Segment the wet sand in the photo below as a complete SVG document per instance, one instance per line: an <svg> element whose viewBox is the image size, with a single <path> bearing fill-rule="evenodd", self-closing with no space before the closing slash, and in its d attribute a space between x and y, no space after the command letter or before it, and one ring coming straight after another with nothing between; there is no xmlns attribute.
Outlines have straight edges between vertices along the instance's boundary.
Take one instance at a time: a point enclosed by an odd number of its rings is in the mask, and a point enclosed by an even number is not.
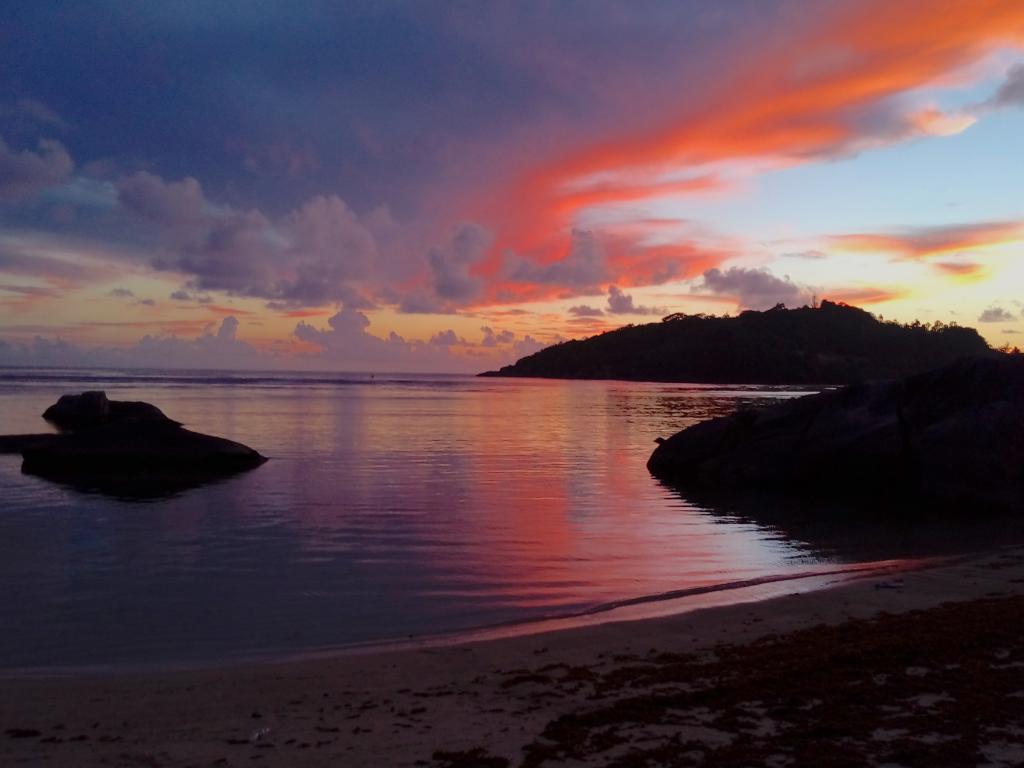
<svg viewBox="0 0 1024 768"><path fill-rule="evenodd" d="M783 588L795 594L677 614L456 645L194 671L0 679L0 761L1 765L120 766L321 766L766 765L1012 765L1024 760L1024 548L1014 548L907 571L874 573L805 593L795 583Z"/></svg>

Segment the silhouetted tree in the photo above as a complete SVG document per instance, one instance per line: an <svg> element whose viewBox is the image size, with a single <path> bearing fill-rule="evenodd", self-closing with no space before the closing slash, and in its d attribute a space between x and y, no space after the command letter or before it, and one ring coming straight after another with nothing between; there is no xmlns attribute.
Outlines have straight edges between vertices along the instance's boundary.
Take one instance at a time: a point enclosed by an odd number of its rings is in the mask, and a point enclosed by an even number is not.
<svg viewBox="0 0 1024 768"><path fill-rule="evenodd" d="M579 341L568 341L542 350L490 375L567 378L749 383L844 383L902 376L936 367L963 356L995 353L975 330L952 324L884 321L859 308L824 300L818 306L787 309L781 303L766 311L745 311L734 317L674 313L660 322L622 328Z"/></svg>

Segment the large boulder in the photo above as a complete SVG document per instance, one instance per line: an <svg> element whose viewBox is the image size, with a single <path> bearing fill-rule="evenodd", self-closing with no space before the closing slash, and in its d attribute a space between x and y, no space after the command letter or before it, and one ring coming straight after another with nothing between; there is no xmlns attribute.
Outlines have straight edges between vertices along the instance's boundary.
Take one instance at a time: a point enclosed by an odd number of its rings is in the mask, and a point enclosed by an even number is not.
<svg viewBox="0 0 1024 768"><path fill-rule="evenodd" d="M140 471L166 471L200 468L210 472L224 471L229 472L252 468L266 461L258 452L240 443L187 430L172 422L150 424L144 427L133 424L120 423L59 436L55 439L37 442L22 449L25 472L40 473L84 470L116 474Z"/></svg>
<svg viewBox="0 0 1024 768"><path fill-rule="evenodd" d="M58 402L46 409L43 414L44 419L63 431L74 431L108 424L126 422L156 422L178 424L171 420L157 407L145 402L119 401L109 401L103 391L88 391L75 395L64 395L59 398Z"/></svg>
<svg viewBox="0 0 1024 768"><path fill-rule="evenodd" d="M851 386L700 423L662 441L649 459L648 468L656 477L685 488L703 491L730 491L769 488L792 493L836 496L909 494L931 504L966 509L1024 509L1024 355L967 358L937 370L896 381Z"/></svg>
<svg viewBox="0 0 1024 768"><path fill-rule="evenodd" d="M137 496L161 496L259 466L267 460L258 452L240 443L187 430L148 403L111 401L101 392L87 392L79 395L66 395L44 412L44 418L62 430L61 434L0 436L0 452L20 452L23 458L22 471L87 489Z"/></svg>

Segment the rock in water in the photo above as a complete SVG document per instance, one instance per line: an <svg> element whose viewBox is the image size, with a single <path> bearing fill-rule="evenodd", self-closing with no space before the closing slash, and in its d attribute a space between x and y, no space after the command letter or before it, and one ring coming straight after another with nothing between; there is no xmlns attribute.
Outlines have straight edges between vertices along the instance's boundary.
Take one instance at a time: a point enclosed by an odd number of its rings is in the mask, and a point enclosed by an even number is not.
<svg viewBox="0 0 1024 768"><path fill-rule="evenodd" d="M13 448L22 454L24 472L87 489L132 496L162 496L258 466L267 460L258 452L240 443L187 430L149 403L111 401L101 392L88 392L78 395L66 395L44 412L44 418L62 430L61 434L0 437L0 449Z"/></svg>
<svg viewBox="0 0 1024 768"><path fill-rule="evenodd" d="M88 391L77 395L64 395L43 413L43 418L63 431L72 431L107 424L126 422L160 422L170 424L178 424L167 417L157 407L145 402L117 401L109 401L103 391Z"/></svg>
<svg viewBox="0 0 1024 768"><path fill-rule="evenodd" d="M967 358L939 369L896 381L850 386L697 424L662 442L649 458L648 469L657 477L682 487L710 491L733 491L768 487L795 494L810 492L841 496L906 493L933 504L970 513L980 509L1024 511L1024 355Z"/></svg>

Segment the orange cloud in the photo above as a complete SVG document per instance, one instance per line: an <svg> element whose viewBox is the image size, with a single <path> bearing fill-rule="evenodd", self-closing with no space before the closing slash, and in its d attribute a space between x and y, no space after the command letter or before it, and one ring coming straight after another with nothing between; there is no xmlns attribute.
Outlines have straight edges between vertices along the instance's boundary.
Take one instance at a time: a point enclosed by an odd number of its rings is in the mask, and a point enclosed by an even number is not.
<svg viewBox="0 0 1024 768"><path fill-rule="evenodd" d="M255 314L251 311L242 309L235 307L229 307L212 304L207 304L202 307L212 313L220 316L243 315L248 315Z"/></svg>
<svg viewBox="0 0 1024 768"><path fill-rule="evenodd" d="M566 258L568 233L585 211L613 204L671 195L708 193L728 186L713 169L762 162L773 166L801 163L915 135L950 134L967 128L968 119L930 109L899 112L893 98L938 82L997 47L1024 44L1024 4L1018 0L949 0L939 9L927 0L871 0L854 5L844 4L807 25L798 39L789 38L754 52L724 75L711 97L697 103L687 99L668 105L656 128L621 133L529 171L514 184L475 206L478 219L492 223L497 235L491 257L476 267L475 273L501 283L484 298L513 300L558 293L556 288L514 286L500 279L504 254L512 252L543 265ZM651 249L643 246L645 234L620 227L617 238L606 243L615 282L635 286L664 275L671 262L678 277L687 277L732 255L721 248L697 255L700 246ZM990 241L995 232L968 234L936 239L878 235L849 236L837 243L851 249L884 248L914 255L941 253Z"/></svg>
<svg viewBox="0 0 1024 768"><path fill-rule="evenodd" d="M78 321L74 324L80 327L101 328L122 328L143 329L156 328L172 332L178 332L202 330L210 326L213 321L197 319L154 319L149 320L99 321Z"/></svg>
<svg viewBox="0 0 1024 768"><path fill-rule="evenodd" d="M664 197L725 189L726 183L716 175L706 174L687 179L651 182L641 178L632 184L620 179L583 186L574 191L566 191L555 195L551 205L551 213L558 218L567 220L578 211L585 208L610 203L623 203L649 199L653 197Z"/></svg>
<svg viewBox="0 0 1024 768"><path fill-rule="evenodd" d="M937 262L933 265L942 271L957 275L968 275L976 273L983 270L982 265L976 263L966 262Z"/></svg>
<svg viewBox="0 0 1024 768"><path fill-rule="evenodd" d="M1016 241L1024 239L1024 224L1014 221L1002 221L914 228L891 233L857 233L830 237L830 242L837 247L852 251L886 252L912 259L923 259L966 250ZM957 271L958 267L948 264L938 266L949 271Z"/></svg>
<svg viewBox="0 0 1024 768"><path fill-rule="evenodd" d="M922 133L935 136L947 136L959 134L978 121L976 116L964 113L945 113L935 108L929 108L911 117L910 122Z"/></svg>
<svg viewBox="0 0 1024 768"><path fill-rule="evenodd" d="M18 316L31 311L40 305L63 298L64 292L51 284L47 286L39 286L8 284L0 284L0 308L14 315Z"/></svg>
<svg viewBox="0 0 1024 768"><path fill-rule="evenodd" d="M903 298L909 295L909 291L896 289L872 288L851 288L826 292L823 298L840 303L850 304L858 306L876 304Z"/></svg>
<svg viewBox="0 0 1024 768"><path fill-rule="evenodd" d="M299 309L282 312L281 316L287 318L302 318L317 317L333 314L337 311L334 309Z"/></svg>
<svg viewBox="0 0 1024 768"><path fill-rule="evenodd" d="M931 264L940 271L951 276L958 281L966 283L975 282L984 278L988 275L988 271L982 264L966 261L936 261Z"/></svg>
<svg viewBox="0 0 1024 768"><path fill-rule="evenodd" d="M533 185L549 192L574 180L603 172L658 173L712 162L757 157L803 158L836 150L859 139L866 127L851 119L851 111L875 105L890 97L933 82L1000 43L1024 43L1024 6L1017 0L953 0L944 3L939 13L932 2L877 0L845 7L809 33L804 41L786 41L779 49L752 58L717 89L717 98L677 117L656 132L619 139L592 147L534 175ZM809 71L807 62L832 61L830 66ZM925 122L935 122L934 112L916 116Z"/></svg>
<svg viewBox="0 0 1024 768"><path fill-rule="evenodd" d="M634 244L624 237L613 242L609 263L617 276L616 283L625 286L639 286L657 284L692 277L716 266L736 253L731 250L706 246L692 242L680 242L667 245L645 246Z"/></svg>

